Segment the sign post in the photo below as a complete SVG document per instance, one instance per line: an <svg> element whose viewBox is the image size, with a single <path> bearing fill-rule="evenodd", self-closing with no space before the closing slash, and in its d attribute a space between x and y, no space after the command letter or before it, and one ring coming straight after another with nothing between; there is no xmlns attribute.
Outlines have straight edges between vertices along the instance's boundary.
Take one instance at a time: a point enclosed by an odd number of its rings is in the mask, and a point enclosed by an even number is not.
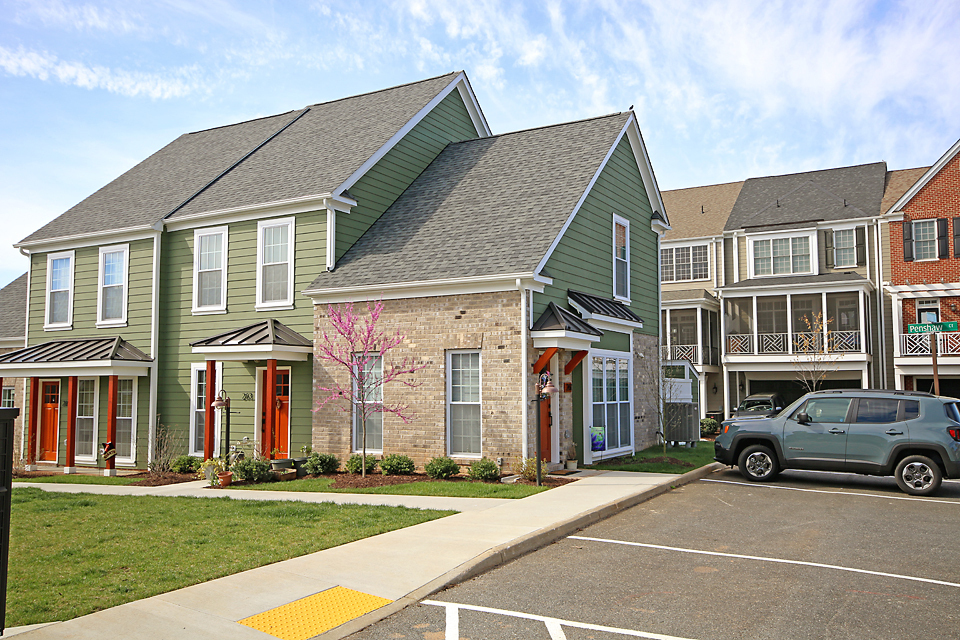
<svg viewBox="0 0 960 640"><path fill-rule="evenodd" d="M954 332L958 331L958 324L955 320L950 322L921 323L913 324L908 324L908 334L920 334L925 333L929 335L930 347L932 358L932 368L934 383L934 394L940 396L938 368L937 355L938 357L938 341L937 334L940 332Z"/></svg>

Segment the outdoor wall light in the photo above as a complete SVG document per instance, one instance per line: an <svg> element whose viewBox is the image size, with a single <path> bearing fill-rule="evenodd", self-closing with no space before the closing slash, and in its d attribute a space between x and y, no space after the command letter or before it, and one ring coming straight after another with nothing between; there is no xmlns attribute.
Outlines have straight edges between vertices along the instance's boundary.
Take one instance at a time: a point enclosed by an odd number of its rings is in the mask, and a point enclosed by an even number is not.
<svg viewBox="0 0 960 640"><path fill-rule="evenodd" d="M715 396L718 392L718 388L716 384L717 383L714 383L712 389L713 394L715 394Z"/></svg>

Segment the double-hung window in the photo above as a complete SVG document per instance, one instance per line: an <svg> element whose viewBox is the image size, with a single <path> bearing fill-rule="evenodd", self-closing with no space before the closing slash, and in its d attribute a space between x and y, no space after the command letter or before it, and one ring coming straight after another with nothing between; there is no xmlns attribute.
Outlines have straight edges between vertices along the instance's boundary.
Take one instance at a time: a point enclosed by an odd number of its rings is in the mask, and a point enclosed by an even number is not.
<svg viewBox="0 0 960 640"><path fill-rule="evenodd" d="M294 242L295 218L286 219L261 221L258 226L257 302L256 306L257 310L293 306L294 256Z"/></svg>
<svg viewBox="0 0 960 640"><path fill-rule="evenodd" d="M189 436L189 455L198 456L203 456L205 449L206 421L206 401L209 388L207 382L206 362L199 362L191 365L190 421ZM216 388L222 388L222 363L217 363L214 384ZM219 424L215 424L213 448L217 452L219 444ZM215 420L219 420L219 412L215 412Z"/></svg>
<svg viewBox="0 0 960 640"><path fill-rule="evenodd" d="M833 232L834 252L834 265L836 268L845 267L852 267L857 265L855 229L845 229L843 230L837 230Z"/></svg>
<svg viewBox="0 0 960 640"><path fill-rule="evenodd" d="M591 353L591 403L592 407L591 450L606 452L627 447L632 445L632 431L631 362L629 358L618 357L615 352Z"/></svg>
<svg viewBox="0 0 960 640"><path fill-rule="evenodd" d="M118 382L116 400L116 456L118 461L131 463L135 462L136 414L136 378L120 378Z"/></svg>
<svg viewBox="0 0 960 640"><path fill-rule="evenodd" d="M119 246L101 247L99 251L98 302L97 327L109 327L124 326L126 322L128 266L129 245L117 245Z"/></svg>
<svg viewBox="0 0 960 640"><path fill-rule="evenodd" d="M913 221L913 234L914 260L932 260L937 258L937 232L935 219Z"/></svg>
<svg viewBox="0 0 960 640"><path fill-rule="evenodd" d="M376 411L366 417L366 428L364 432L358 404L354 409L354 436L355 450L361 451L365 437L366 451L383 451L383 417L381 411ZM382 377L382 359L378 356L372 356L364 363L362 375L358 376L363 381L364 391L364 399L367 409L378 406L382 407L383 402ZM355 395L359 396L358 379L353 382ZM354 367L360 368L360 361L355 361Z"/></svg>
<svg viewBox="0 0 960 640"><path fill-rule="evenodd" d="M44 329L49 330L68 329L72 327L74 269L75 256L73 251L50 254L47 257L46 311Z"/></svg>
<svg viewBox="0 0 960 640"><path fill-rule="evenodd" d="M661 249L661 282L700 280L709 279L708 244L682 247L670 247Z"/></svg>
<svg viewBox="0 0 960 640"><path fill-rule="evenodd" d="M92 461L96 459L97 421L97 387L98 379L78 379L78 385L76 425L75 454L77 458Z"/></svg>
<svg viewBox="0 0 960 640"><path fill-rule="evenodd" d="M228 230L227 226L207 229L199 229L194 232L193 313L222 313L226 311L227 261L227 250Z"/></svg>
<svg viewBox="0 0 960 640"><path fill-rule="evenodd" d="M15 405L15 388L12 386L4 386L2 389L2 400L0 400L0 408L13 408Z"/></svg>
<svg viewBox="0 0 960 640"><path fill-rule="evenodd" d="M778 238L753 241L753 262L754 274L759 276L768 275L783 275L811 273L810 240L806 235L798 237Z"/></svg>
<svg viewBox="0 0 960 640"><path fill-rule="evenodd" d="M629 241L629 221L614 214L613 219L613 227L614 271L613 275L614 285L614 297L618 299L629 300L630 294L630 264Z"/></svg>
<svg viewBox="0 0 960 640"><path fill-rule="evenodd" d="M449 435L449 450L451 455L462 456L481 456L481 388L480 351L452 351L447 353L447 411Z"/></svg>

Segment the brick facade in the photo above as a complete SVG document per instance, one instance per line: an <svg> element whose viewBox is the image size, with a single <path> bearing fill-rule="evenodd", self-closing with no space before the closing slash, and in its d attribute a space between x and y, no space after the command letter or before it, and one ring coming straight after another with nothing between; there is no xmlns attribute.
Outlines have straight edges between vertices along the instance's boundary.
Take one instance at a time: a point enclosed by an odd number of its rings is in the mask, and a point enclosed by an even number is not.
<svg viewBox="0 0 960 640"><path fill-rule="evenodd" d="M3 378L3 387L14 386L14 406L20 409L20 416L15 420L14 427L13 450L13 457L15 461L20 460L21 456L21 450L24 434L24 417L26 416L27 410L25 399L27 380L22 378ZM4 348L0 350L0 354L14 351L18 348Z"/></svg>

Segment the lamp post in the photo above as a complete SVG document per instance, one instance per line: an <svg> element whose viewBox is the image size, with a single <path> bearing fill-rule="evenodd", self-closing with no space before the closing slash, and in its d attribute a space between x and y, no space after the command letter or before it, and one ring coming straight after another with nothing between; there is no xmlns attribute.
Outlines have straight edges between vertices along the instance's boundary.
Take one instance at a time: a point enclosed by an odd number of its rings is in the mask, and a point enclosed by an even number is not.
<svg viewBox="0 0 960 640"><path fill-rule="evenodd" d="M540 402L548 399L559 391L553 384L548 370L543 373L539 376L536 388L537 392L534 401L536 404L536 431L535 436L536 458L535 462L536 468L536 486L542 486L541 469L541 409Z"/></svg>
<svg viewBox="0 0 960 640"><path fill-rule="evenodd" d="M216 398L211 404L216 409L225 409L226 424L225 427L225 437L226 443L224 457L225 461L229 467L230 433L230 399L222 388Z"/></svg>

